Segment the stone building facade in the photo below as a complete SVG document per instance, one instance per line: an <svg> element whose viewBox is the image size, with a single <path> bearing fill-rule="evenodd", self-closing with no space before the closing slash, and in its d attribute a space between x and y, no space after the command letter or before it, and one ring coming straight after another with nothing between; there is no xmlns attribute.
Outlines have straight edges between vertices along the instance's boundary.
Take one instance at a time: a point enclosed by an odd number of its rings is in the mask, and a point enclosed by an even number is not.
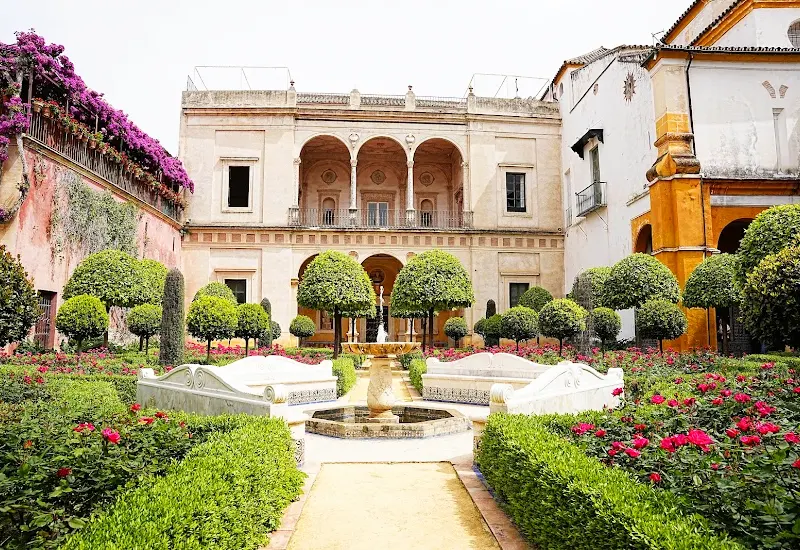
<svg viewBox="0 0 800 550"><path fill-rule="evenodd" d="M274 319L282 325L287 343L289 321L300 312L315 320L318 332L313 342L332 342L332 320L322 313L297 308L296 292L306 266L320 252L330 249L346 252L363 264L377 288L383 286L387 308L394 278L410 257L435 247L454 254L472 276L476 305L462 313L470 325L485 313L487 300L496 300L500 312L509 307L528 286L541 285L556 295L563 295L564 250L560 171L561 120L556 104L530 99L503 99L469 96L463 99L418 97L410 88L405 95L311 94L297 92L292 84L286 91L188 91L183 94L179 153L196 188L187 208L182 253L188 301L197 289L211 281L227 282L241 301L256 302L269 297ZM364 340L377 330L377 321L361 320L342 328ZM389 338L402 340L411 337L407 321L387 319ZM449 313L437 316L435 340L446 342L442 327Z"/></svg>

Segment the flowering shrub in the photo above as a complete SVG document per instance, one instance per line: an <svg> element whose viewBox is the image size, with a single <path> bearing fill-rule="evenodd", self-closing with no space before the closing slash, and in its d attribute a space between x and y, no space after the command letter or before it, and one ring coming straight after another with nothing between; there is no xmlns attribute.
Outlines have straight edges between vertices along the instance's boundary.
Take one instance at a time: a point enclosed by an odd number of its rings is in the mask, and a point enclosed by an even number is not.
<svg viewBox="0 0 800 550"><path fill-rule="evenodd" d="M796 548L800 543L800 384L794 370L766 362L750 371L743 364L740 374L707 373L675 378L647 400L628 402L622 410L556 419L547 427L572 439L589 455L613 468L628 471L643 483L651 484L678 497L689 508L701 514L720 532L726 532L753 548Z"/></svg>

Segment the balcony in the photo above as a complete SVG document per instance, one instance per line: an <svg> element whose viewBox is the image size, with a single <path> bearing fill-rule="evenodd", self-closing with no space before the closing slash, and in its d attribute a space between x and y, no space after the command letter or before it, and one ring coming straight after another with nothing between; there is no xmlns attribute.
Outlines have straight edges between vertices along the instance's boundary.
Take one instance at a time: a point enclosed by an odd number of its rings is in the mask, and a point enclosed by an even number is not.
<svg viewBox="0 0 800 550"><path fill-rule="evenodd" d="M400 229L443 230L466 229L472 228L472 212L454 211L417 211L410 213L404 210L321 209L313 208L290 208L289 213L288 225L291 227L306 228L355 229Z"/></svg>
<svg viewBox="0 0 800 550"><path fill-rule="evenodd" d="M606 182L595 182L576 194L576 205L577 217L585 216L587 214L606 205Z"/></svg>
<svg viewBox="0 0 800 550"><path fill-rule="evenodd" d="M122 164L105 155L89 141L80 139L79 136L70 132L54 118L45 117L39 112L31 112L31 120L29 129L25 137L54 152L141 201L151 206L175 221L180 221L180 209L171 201L163 197L145 182L137 179L131 171L125 170Z"/></svg>

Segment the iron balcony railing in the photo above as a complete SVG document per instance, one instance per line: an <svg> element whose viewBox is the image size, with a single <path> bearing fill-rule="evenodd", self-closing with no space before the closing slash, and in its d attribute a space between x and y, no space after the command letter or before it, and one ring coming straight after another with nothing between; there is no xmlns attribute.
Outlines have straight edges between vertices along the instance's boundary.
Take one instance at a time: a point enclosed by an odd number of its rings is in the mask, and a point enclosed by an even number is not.
<svg viewBox="0 0 800 550"><path fill-rule="evenodd" d="M158 210L176 221L180 219L180 212L173 203L163 198L149 186L135 179L131 173L123 168L122 164L112 161L110 157L104 155L96 148L91 148L87 141L83 141L69 131L54 119L44 117L41 113L31 112L31 122L26 137L46 147L67 159L91 172L115 186Z"/></svg>
<svg viewBox="0 0 800 550"><path fill-rule="evenodd" d="M306 227L340 229L371 229L463 229L472 227L472 212L458 211L418 211L408 212L404 210L326 209L309 208L290 208L288 223L290 227Z"/></svg>
<svg viewBox="0 0 800 550"><path fill-rule="evenodd" d="M589 186L576 194L576 209L578 217L583 216L597 209L606 205L606 196L605 192L606 182L594 182Z"/></svg>

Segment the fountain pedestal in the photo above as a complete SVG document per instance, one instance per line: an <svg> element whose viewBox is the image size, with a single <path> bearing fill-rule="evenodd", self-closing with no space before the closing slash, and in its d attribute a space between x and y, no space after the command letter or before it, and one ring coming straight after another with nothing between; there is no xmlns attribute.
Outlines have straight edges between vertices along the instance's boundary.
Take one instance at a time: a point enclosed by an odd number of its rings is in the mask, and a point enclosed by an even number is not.
<svg viewBox="0 0 800 550"><path fill-rule="evenodd" d="M368 388L367 404L369 411L369 417L363 420L370 423L399 423L399 417L391 412L396 400L392 385L392 364L398 354L408 353L420 347L420 342L384 342L382 343L343 343L342 348L345 352L362 355L367 355L370 363L369 370L370 380Z"/></svg>

